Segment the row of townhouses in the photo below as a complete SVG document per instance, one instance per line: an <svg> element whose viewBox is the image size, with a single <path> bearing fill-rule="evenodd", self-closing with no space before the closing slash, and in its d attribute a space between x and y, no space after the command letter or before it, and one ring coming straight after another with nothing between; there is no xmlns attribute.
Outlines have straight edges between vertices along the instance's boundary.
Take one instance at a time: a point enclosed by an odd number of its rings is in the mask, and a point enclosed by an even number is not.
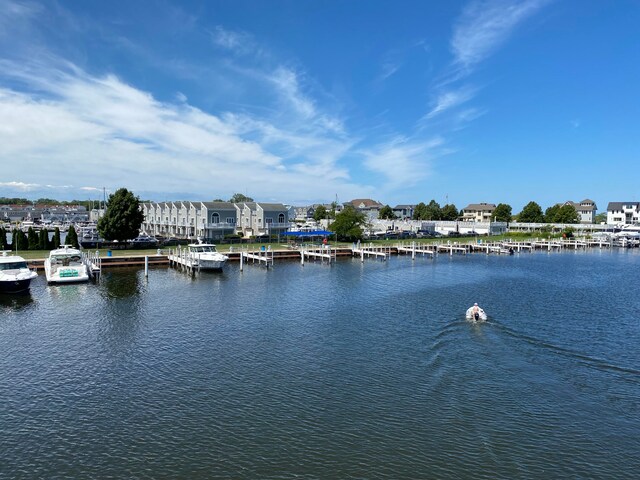
<svg viewBox="0 0 640 480"><path fill-rule="evenodd" d="M176 202L145 203L141 205L145 219L141 229L152 235L159 235L169 237L193 238L197 237L208 240L220 240L226 235L236 234L243 237L275 235L285 232L290 228L289 215L289 210L285 205L278 203L246 202L242 203L218 202L201 202L180 201Z"/></svg>

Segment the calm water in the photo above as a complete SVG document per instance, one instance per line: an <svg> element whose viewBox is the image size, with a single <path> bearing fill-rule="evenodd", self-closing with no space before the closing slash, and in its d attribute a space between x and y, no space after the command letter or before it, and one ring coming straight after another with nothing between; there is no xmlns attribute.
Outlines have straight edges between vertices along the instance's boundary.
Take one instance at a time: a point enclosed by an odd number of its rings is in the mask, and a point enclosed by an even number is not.
<svg viewBox="0 0 640 480"><path fill-rule="evenodd" d="M193 279L178 271L157 268L145 279L142 270L107 271L98 285L47 286L42 275L33 283L30 296L0 298L0 478L328 478L388 479L639 478L640 466L640 251L559 253L534 253L505 257L477 255L415 259L396 257L387 262L339 260L334 266L280 262L271 270L249 265L242 274L234 263L221 274L201 274ZM477 300L490 316L487 324L475 325L464 320L464 310Z"/></svg>

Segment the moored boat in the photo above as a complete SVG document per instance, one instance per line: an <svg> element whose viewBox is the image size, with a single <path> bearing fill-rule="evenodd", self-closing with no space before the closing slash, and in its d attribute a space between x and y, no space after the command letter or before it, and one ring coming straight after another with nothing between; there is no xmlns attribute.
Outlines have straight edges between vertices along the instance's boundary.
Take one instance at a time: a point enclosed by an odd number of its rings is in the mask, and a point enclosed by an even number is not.
<svg viewBox="0 0 640 480"><path fill-rule="evenodd" d="M49 283L71 283L89 281L89 276L87 267L83 261L81 251L68 245L63 245L59 248L51 251L48 258L44 262L46 278Z"/></svg>
<svg viewBox="0 0 640 480"><path fill-rule="evenodd" d="M224 255L217 251L216 246L217 245L204 243L199 243L195 244L188 244L188 250L198 269L205 270L221 270L228 259L228 256Z"/></svg>
<svg viewBox="0 0 640 480"><path fill-rule="evenodd" d="M16 255L8 255L9 251L2 251L2 256L0 256L0 293L17 293L25 291L29 289L31 281L37 277L37 273L29 269L24 258Z"/></svg>

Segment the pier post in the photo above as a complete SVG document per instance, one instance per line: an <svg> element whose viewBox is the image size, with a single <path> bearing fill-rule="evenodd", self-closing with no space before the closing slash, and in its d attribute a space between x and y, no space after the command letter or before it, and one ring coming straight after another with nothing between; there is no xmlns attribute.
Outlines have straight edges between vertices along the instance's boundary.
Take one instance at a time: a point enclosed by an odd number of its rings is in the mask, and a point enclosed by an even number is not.
<svg viewBox="0 0 640 480"><path fill-rule="evenodd" d="M148 277L149 259L149 257L147 256L145 256L145 270L144 268L145 273L145 277Z"/></svg>

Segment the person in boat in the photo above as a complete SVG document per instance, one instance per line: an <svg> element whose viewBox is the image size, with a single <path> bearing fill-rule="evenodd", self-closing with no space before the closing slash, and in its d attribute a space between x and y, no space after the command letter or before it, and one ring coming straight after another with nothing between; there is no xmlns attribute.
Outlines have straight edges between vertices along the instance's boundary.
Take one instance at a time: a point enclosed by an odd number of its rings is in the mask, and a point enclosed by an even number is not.
<svg viewBox="0 0 640 480"><path fill-rule="evenodd" d="M479 320L484 312L483 309L478 306L478 303L474 303L473 307L472 308L472 318L476 320L476 321Z"/></svg>

